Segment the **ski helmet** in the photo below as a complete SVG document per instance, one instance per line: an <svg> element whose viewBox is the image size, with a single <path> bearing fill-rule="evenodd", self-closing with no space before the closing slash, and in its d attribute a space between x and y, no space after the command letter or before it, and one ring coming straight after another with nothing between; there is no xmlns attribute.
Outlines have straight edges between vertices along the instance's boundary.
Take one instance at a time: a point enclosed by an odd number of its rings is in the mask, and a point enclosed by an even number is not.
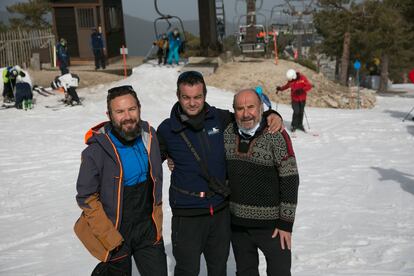
<svg viewBox="0 0 414 276"><path fill-rule="evenodd" d="M293 69L289 69L286 74L287 79L290 81L296 79L297 77L296 71Z"/></svg>
<svg viewBox="0 0 414 276"><path fill-rule="evenodd" d="M15 65L14 68L17 72L21 72L22 70L20 66L19 65Z"/></svg>

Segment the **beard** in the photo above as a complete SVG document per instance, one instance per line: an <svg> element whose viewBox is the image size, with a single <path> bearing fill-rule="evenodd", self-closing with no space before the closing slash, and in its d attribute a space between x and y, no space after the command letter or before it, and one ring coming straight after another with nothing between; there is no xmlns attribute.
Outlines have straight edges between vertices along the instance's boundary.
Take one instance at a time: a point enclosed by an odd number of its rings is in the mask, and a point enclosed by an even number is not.
<svg viewBox="0 0 414 276"><path fill-rule="evenodd" d="M120 122L120 124L116 123L117 122L112 121L112 124L115 130L121 137L127 141L131 141L135 139L140 135L141 131L140 125L138 124L137 120L133 119L128 119L130 120L125 120ZM126 124L130 124L131 123L135 125L131 128L127 129L124 127Z"/></svg>
<svg viewBox="0 0 414 276"><path fill-rule="evenodd" d="M243 125L243 121L247 121L254 120L254 118L245 118L240 120L236 120L236 124L237 124L239 130L246 134L250 135L254 135L254 134L258 128L260 124L262 117L261 115L260 115L257 122L253 125L250 127L244 127Z"/></svg>

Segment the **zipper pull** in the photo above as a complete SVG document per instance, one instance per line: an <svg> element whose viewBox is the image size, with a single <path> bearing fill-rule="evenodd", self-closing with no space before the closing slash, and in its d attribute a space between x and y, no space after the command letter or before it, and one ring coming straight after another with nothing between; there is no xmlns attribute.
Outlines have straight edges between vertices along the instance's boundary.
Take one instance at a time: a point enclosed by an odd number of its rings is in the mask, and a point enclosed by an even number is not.
<svg viewBox="0 0 414 276"><path fill-rule="evenodd" d="M213 216L214 214L214 210L212 205L210 203L210 209L209 207L210 213L210 215Z"/></svg>

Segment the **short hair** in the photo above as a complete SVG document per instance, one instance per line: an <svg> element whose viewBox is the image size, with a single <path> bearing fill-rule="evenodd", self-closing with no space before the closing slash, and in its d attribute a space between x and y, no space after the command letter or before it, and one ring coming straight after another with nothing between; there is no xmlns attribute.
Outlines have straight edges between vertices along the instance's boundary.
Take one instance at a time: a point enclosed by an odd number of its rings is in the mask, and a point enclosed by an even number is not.
<svg viewBox="0 0 414 276"><path fill-rule="evenodd" d="M207 90L205 82L203 76L200 72L196 71L185 71L179 75L177 82L177 95L180 96L180 85L183 84L193 86L201 83L203 86L203 93L204 97L206 96L207 92Z"/></svg>
<svg viewBox="0 0 414 276"><path fill-rule="evenodd" d="M136 101L139 108L141 107L141 105L136 93L131 85L125 85L121 86L115 87L109 89L108 91L107 100L107 109L110 114L111 112L110 104L112 100L118 97L126 95L130 95L133 96Z"/></svg>

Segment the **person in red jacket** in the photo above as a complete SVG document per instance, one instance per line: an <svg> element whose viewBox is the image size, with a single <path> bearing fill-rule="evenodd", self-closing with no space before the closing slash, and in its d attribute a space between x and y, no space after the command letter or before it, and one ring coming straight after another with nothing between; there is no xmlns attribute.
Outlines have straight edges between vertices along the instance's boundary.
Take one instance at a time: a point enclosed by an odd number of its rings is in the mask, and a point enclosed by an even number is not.
<svg viewBox="0 0 414 276"><path fill-rule="evenodd" d="M293 132L297 129L305 131L303 124L304 109L306 104L306 100L307 94L312 88L312 84L308 80L303 74L298 72L293 69L289 69L286 74L288 81L285 85L281 86L277 86L276 93L283 91L290 88L291 92L291 101L293 112L291 127L291 131Z"/></svg>

